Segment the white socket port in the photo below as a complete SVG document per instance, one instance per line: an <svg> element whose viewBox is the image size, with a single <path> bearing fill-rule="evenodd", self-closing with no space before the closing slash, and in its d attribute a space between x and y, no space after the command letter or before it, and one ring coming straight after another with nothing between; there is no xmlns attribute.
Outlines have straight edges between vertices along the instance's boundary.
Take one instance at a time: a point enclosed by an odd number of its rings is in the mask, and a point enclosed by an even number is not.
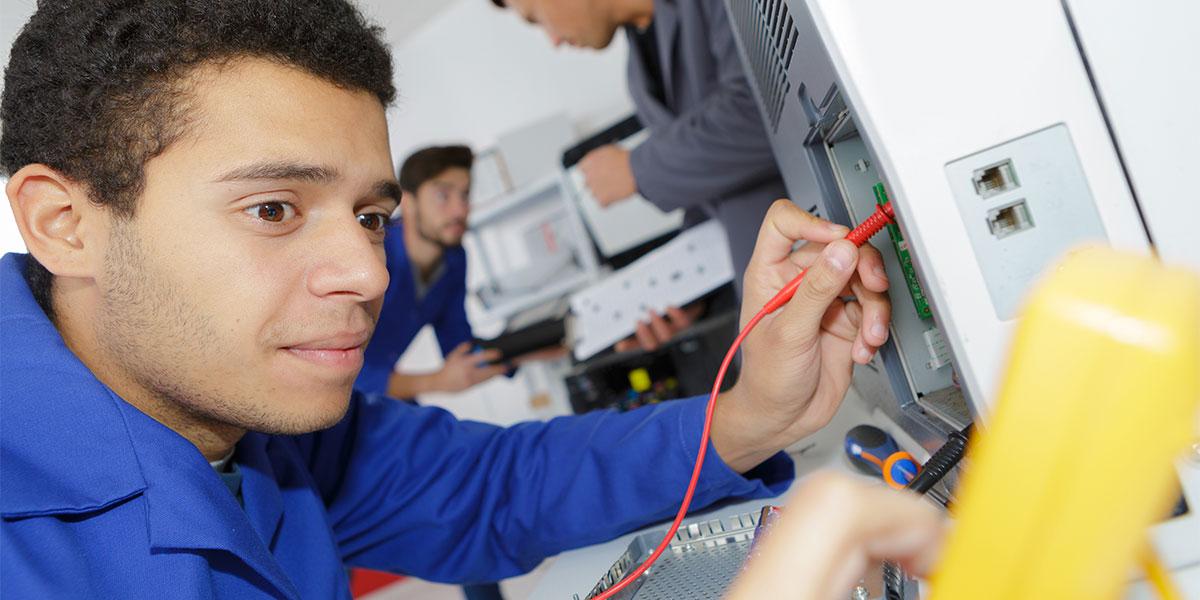
<svg viewBox="0 0 1200 600"><path fill-rule="evenodd" d="M982 198L986 199L1012 190L1021 186L1017 176L1016 171L1011 160L1005 160L973 171L972 182L977 194Z"/></svg>
<svg viewBox="0 0 1200 600"><path fill-rule="evenodd" d="M1034 227L1034 223L1026 201L1023 199L988 211L987 222L990 232L996 237L1001 239L1014 234Z"/></svg>

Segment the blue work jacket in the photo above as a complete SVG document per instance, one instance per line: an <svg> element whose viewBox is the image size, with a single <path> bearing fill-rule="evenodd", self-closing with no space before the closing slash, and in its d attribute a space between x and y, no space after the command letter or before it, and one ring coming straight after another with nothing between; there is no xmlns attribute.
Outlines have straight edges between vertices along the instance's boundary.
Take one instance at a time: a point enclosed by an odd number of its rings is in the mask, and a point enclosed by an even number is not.
<svg viewBox="0 0 1200 600"><path fill-rule="evenodd" d="M242 473L242 506L193 444L124 401L100 381L74 356L33 298L21 274L25 256L9 254L0 261L0 580L5 598L348 598L349 590L343 564L390 571L446 582L494 581L529 570L546 557L567 549L599 542L673 514L687 483L703 417L703 399L665 403L621 414L605 411L504 428L456 419L445 411L355 393L343 420L328 430L293 437L249 432L238 444L235 457ZM695 500L698 508L724 497L763 497L781 492L792 481L793 464L780 453L744 477L730 470L710 447Z"/></svg>
<svg viewBox="0 0 1200 600"><path fill-rule="evenodd" d="M443 355L447 354L462 342L474 340L465 309L466 285L466 255L461 247L447 249L444 254L442 274L431 283L424 296L418 299L414 275L404 242L402 222L388 227L385 239L386 262L390 280L379 321L364 354L364 365L355 383L355 388L366 393L386 394L390 377L397 361L425 325L432 325Z"/></svg>

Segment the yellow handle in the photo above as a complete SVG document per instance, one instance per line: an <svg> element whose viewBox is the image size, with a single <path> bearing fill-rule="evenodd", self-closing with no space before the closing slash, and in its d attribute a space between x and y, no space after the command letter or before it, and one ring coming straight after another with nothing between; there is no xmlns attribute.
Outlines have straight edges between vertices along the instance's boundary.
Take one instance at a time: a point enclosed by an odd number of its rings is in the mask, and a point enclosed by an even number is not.
<svg viewBox="0 0 1200 600"><path fill-rule="evenodd" d="M1197 410L1200 405L1200 281L1190 272L1166 268L1152 259L1094 247L1073 253L1034 291L1017 328L1006 376L992 415L970 450L953 532L932 582L933 600L1052 598L1058 600L1118 598L1147 540L1147 527L1163 518L1179 495L1173 462L1197 435Z"/></svg>

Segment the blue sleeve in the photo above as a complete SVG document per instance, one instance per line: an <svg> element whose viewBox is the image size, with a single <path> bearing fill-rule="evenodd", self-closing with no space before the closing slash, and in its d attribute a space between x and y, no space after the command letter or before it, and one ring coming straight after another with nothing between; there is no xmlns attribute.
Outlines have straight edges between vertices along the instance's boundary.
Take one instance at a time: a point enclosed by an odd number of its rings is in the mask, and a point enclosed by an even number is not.
<svg viewBox="0 0 1200 600"><path fill-rule="evenodd" d="M454 285L448 292L439 314L432 324L442 352L443 356L448 354L463 342L472 342L474 338L466 313L465 305L466 295L466 275L465 264L456 261L453 267L447 272L446 276L455 278L450 282Z"/></svg>
<svg viewBox="0 0 1200 600"><path fill-rule="evenodd" d="M354 389L370 394L387 395L391 376L395 369L396 362L411 340L410 330L419 329L420 325L415 325L409 321L409 307L405 299L411 298L411 273L407 265L408 260L400 224L390 225L384 242L387 268L391 279L374 333L364 352L364 363L354 383Z"/></svg>
<svg viewBox="0 0 1200 600"><path fill-rule="evenodd" d="M375 336L364 353L364 364L358 375L354 384L354 389L367 393L384 395L388 393L390 377L395 368L395 363L387 360L388 351L377 346L386 344L386 338L382 336Z"/></svg>
<svg viewBox="0 0 1200 600"><path fill-rule="evenodd" d="M565 550L600 542L675 514L693 467L705 407L703 398L667 402L622 414L603 411L504 428L460 420L437 408L412 406L376 396L355 395L345 420L330 430L299 438L329 512L332 528L347 564L445 582L494 581L528 571L545 558ZM726 497L768 497L782 492L792 482L792 460L780 453L744 477L727 468L710 445L692 508L699 508Z"/></svg>
<svg viewBox="0 0 1200 600"><path fill-rule="evenodd" d="M447 299L439 316L433 323L434 330L443 356L448 354L463 342L474 342L474 336L465 309L466 291L465 274L465 267L455 273L454 287L448 294ZM516 367L509 367L505 375L511 378L517 371Z"/></svg>

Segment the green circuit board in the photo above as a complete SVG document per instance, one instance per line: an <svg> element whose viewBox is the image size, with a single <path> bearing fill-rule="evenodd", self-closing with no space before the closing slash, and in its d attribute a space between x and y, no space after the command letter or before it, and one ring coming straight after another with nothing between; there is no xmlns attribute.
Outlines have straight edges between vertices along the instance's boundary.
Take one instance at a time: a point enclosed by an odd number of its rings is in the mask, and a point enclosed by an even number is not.
<svg viewBox="0 0 1200 600"><path fill-rule="evenodd" d="M931 311L916 274L908 246L901 232L896 224L888 223L887 229L900 263L906 283L913 301L915 310L920 318L925 319L931 318ZM872 186L878 206L889 203L887 193L882 183L878 183Z"/></svg>

